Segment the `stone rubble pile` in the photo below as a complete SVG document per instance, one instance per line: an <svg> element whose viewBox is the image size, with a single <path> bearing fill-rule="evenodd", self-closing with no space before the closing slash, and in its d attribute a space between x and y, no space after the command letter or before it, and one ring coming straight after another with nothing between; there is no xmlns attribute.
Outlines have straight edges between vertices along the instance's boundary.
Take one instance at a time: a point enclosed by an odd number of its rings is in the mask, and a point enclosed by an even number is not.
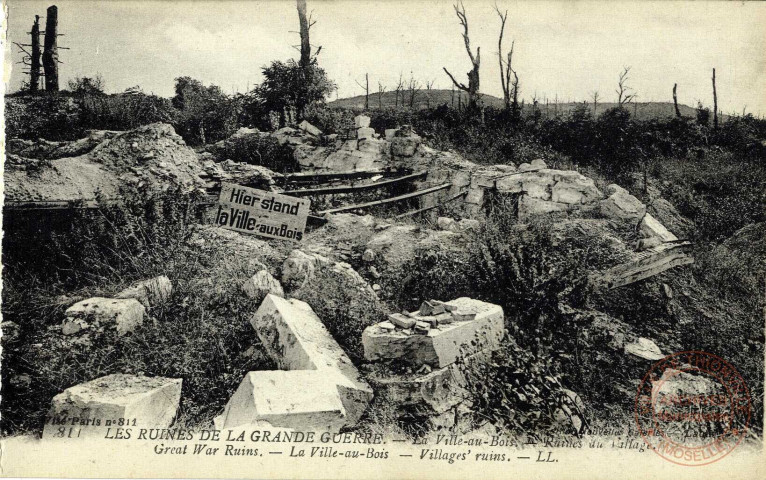
<svg viewBox="0 0 766 480"><path fill-rule="evenodd" d="M447 302L433 300L424 302L418 311L390 315L388 320L364 329L362 340L366 359L374 363L369 380L396 405L399 418L411 423L413 417L421 419L432 429L466 433L475 427L470 420L470 403L466 394L467 381L464 369L473 362L485 361L493 350L497 349L505 332L503 312L501 306L463 297Z"/></svg>

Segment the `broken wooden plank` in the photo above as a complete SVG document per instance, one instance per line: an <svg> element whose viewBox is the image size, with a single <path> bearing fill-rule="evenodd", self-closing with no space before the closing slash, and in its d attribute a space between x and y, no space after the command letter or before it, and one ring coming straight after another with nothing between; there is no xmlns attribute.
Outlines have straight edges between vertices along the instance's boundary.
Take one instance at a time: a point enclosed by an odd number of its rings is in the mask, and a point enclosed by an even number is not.
<svg viewBox="0 0 766 480"><path fill-rule="evenodd" d="M637 255L635 259L612 268L604 272L591 275L591 282L600 287L611 289L631 284L657 275L674 267L694 263L694 258L686 254L691 250L692 242L667 242L647 250Z"/></svg>
<svg viewBox="0 0 766 480"><path fill-rule="evenodd" d="M446 183L437 186L421 190L398 196L376 201L341 207L316 212L317 215L321 215L337 213L363 209L371 207L418 197L431 193L452 187L452 183Z"/></svg>
<svg viewBox="0 0 766 480"><path fill-rule="evenodd" d="M401 218L411 216L431 210L437 208L458 198L463 197L469 192L466 190L458 193L450 197L444 201L435 205L403 213L395 216L394 218Z"/></svg>
<svg viewBox="0 0 766 480"><path fill-rule="evenodd" d="M295 196L314 195L328 195L333 194L348 193L367 190L377 189L427 176L428 171L422 171L416 173L374 183L358 185L346 185L311 189L289 190L283 192L283 194Z"/></svg>
<svg viewBox="0 0 766 480"><path fill-rule="evenodd" d="M340 179L369 178L380 175L384 177L412 173L412 169L384 169L380 170L351 171L339 172L313 172L286 174L281 178L275 178L275 181L286 184L291 183L320 183L334 179Z"/></svg>

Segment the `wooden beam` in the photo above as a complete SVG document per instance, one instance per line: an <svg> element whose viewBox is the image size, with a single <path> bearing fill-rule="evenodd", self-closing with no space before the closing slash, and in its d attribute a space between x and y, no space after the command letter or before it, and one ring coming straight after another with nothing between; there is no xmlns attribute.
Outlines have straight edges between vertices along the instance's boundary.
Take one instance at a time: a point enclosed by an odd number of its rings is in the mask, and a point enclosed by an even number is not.
<svg viewBox="0 0 766 480"><path fill-rule="evenodd" d="M311 173L298 173L286 175L280 178L274 179L283 183L305 183L326 181L332 179L370 178L378 175L387 176L397 175L402 173L407 174L411 173L412 169L394 169L390 170L360 171L333 172Z"/></svg>
<svg viewBox="0 0 766 480"><path fill-rule="evenodd" d="M421 213L437 208L458 198L463 197L469 192L466 190L454 195L447 199L443 202L427 207L411 211L401 214L395 216L396 219L402 218L415 215Z"/></svg>
<svg viewBox="0 0 766 480"><path fill-rule="evenodd" d="M398 196L376 201L330 209L317 212L317 215L321 215L345 212L349 211L365 209L371 207L418 197L431 193L452 187L452 183L446 183L441 185L421 190Z"/></svg>
<svg viewBox="0 0 766 480"><path fill-rule="evenodd" d="M401 177L368 184L357 185L328 187L311 189L288 190L281 193L294 196L315 195L325 195L345 193L383 188L388 186L426 176L428 172L423 171Z"/></svg>

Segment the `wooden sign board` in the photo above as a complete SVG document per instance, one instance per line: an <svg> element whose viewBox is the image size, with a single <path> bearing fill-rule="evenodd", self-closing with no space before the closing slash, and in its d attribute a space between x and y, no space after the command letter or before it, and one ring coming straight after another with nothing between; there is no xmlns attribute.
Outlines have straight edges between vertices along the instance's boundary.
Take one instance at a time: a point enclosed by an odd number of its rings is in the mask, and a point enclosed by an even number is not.
<svg viewBox="0 0 766 480"><path fill-rule="evenodd" d="M215 215L214 222L221 227L243 233L257 235L272 238L299 241L303 238L310 207L309 200L282 195L229 183L222 183L218 206Z"/></svg>

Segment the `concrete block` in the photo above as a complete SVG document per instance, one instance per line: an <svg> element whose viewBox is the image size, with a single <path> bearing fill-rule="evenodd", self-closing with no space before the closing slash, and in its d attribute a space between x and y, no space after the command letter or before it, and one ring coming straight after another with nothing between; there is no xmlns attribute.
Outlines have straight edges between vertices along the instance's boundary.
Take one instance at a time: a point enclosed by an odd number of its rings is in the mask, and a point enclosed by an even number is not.
<svg viewBox="0 0 766 480"><path fill-rule="evenodd" d="M80 321L84 322L93 327L115 325L118 335L122 336L133 331L138 325L142 324L145 313L145 307L137 300L132 298L128 299L118 299L94 297L79 302L68 308L65 313L67 318L64 324Z"/></svg>
<svg viewBox="0 0 766 480"><path fill-rule="evenodd" d="M355 128L366 128L370 126L370 122L371 120L369 116L363 115L359 115L354 118L355 126Z"/></svg>
<svg viewBox="0 0 766 480"><path fill-rule="evenodd" d="M284 292L280 283L266 270L261 270L243 283L241 288L248 297L257 301L262 301L265 296L269 294L273 294L280 297L284 297Z"/></svg>
<svg viewBox="0 0 766 480"><path fill-rule="evenodd" d="M67 425L81 429L80 437L94 437L103 438L106 431L105 420L135 419L137 428L166 428L171 425L179 405L183 380L159 377L149 377L120 374L113 374L71 387L54 397L48 414L50 418L68 419ZM43 438L48 439L57 438L59 426L49 421L44 427ZM101 425L82 425L90 420L99 420ZM76 425L70 425L73 418L81 419Z"/></svg>
<svg viewBox="0 0 766 480"><path fill-rule="evenodd" d="M159 305L168 301L172 293L172 283L167 276L162 275L148 280L135 283L128 288L118 293L115 298L124 299L132 298L139 301L145 308L149 308Z"/></svg>
<svg viewBox="0 0 766 480"><path fill-rule="evenodd" d="M314 370L323 381L336 387L345 409L345 418L347 426L356 424L372 398L373 392L369 385L362 379L358 371L341 347L336 342L308 304L295 299L288 300L268 294L251 320L252 325L270 355L282 370Z"/></svg>
<svg viewBox="0 0 766 480"><path fill-rule="evenodd" d="M503 312L500 306L464 297L446 303L456 306L458 311L476 314L475 320L460 321L431 328L425 335L407 335L400 331L387 331L376 325L368 327L363 333L362 340L366 359L372 361L396 359L405 363L416 366L427 364L439 368L452 364L458 359L481 350L491 350L497 348L504 333Z"/></svg>
<svg viewBox="0 0 766 480"><path fill-rule="evenodd" d="M323 376L312 370L301 370L297 371L259 371L249 372L227 404L223 412L214 422L222 428L229 428L253 424L264 421L276 427L303 430L326 431L337 431L346 424L346 412L338 392L336 385Z"/></svg>

